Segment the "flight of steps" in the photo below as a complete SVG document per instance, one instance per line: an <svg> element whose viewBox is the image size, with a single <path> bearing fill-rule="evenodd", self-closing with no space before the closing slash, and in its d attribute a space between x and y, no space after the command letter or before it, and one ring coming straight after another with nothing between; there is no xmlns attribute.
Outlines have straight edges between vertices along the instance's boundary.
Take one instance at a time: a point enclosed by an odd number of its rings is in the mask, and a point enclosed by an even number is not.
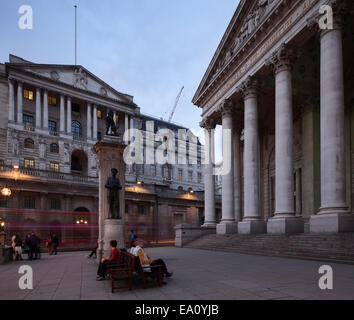
<svg viewBox="0 0 354 320"><path fill-rule="evenodd" d="M280 235L263 234L257 235L242 235L238 234L232 235L220 235L210 234L196 240L186 245L185 247L205 250L209 250L239 253L268 256L285 257L291 258L306 259L354 264L354 233L347 233L343 234L302 234Z"/></svg>

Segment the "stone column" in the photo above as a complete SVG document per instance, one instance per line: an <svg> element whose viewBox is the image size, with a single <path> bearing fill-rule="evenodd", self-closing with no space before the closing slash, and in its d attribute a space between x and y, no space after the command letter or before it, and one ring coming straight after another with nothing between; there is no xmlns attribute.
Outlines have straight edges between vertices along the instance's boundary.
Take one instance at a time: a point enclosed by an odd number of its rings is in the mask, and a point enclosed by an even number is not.
<svg viewBox="0 0 354 320"><path fill-rule="evenodd" d="M241 137L239 128L239 124L233 131L233 142L234 164L234 212L235 222L237 223L241 221L242 212L242 188L241 183L242 185L241 164Z"/></svg>
<svg viewBox="0 0 354 320"><path fill-rule="evenodd" d="M72 124L72 118L71 101L71 97L68 96L67 99L67 123L66 128L68 136L69 135L71 135Z"/></svg>
<svg viewBox="0 0 354 320"><path fill-rule="evenodd" d="M97 107L98 106L94 105L93 112L93 140L97 141L97 120L98 122L97 117Z"/></svg>
<svg viewBox="0 0 354 320"><path fill-rule="evenodd" d="M17 94L17 123L19 124L23 124L23 83L20 81L18 81Z"/></svg>
<svg viewBox="0 0 354 320"><path fill-rule="evenodd" d="M44 130L48 130L48 90L46 89L44 89L43 100L43 128Z"/></svg>
<svg viewBox="0 0 354 320"><path fill-rule="evenodd" d="M130 129L134 129L134 117L132 116L130 116ZM130 136L130 142L131 140L133 136Z"/></svg>
<svg viewBox="0 0 354 320"><path fill-rule="evenodd" d="M244 132L245 139L244 146L244 216L242 221L238 225L238 232L242 234L265 233L266 231L266 223L262 220L259 205L259 143L258 120L257 82L250 78L249 78L242 84L241 89L243 93L244 101L244 111L245 115Z"/></svg>
<svg viewBox="0 0 354 320"><path fill-rule="evenodd" d="M267 233L300 233L304 231L303 221L299 217L295 217L294 199L293 160L293 121L292 98L292 86L291 63L293 56L292 50L284 45L273 55L272 61L275 72L275 153L276 174L275 181L275 214L274 218L268 220L267 229Z"/></svg>
<svg viewBox="0 0 354 320"><path fill-rule="evenodd" d="M346 178L345 155L344 110L344 87L343 64L343 55L342 32L340 22L336 16L333 30L325 30L321 31L320 45L321 51L321 206L320 211L317 216L312 216L310 220L310 232L345 232L354 231L354 224L353 215L348 214L348 208L346 200Z"/></svg>
<svg viewBox="0 0 354 320"><path fill-rule="evenodd" d="M128 129L129 131L129 115L127 114L125 114L125 129L124 127L125 133ZM126 143L127 142L129 141L129 135L128 135Z"/></svg>
<svg viewBox="0 0 354 320"><path fill-rule="evenodd" d="M36 88L36 127L37 129L41 129L42 127L42 115L41 98L41 88Z"/></svg>
<svg viewBox="0 0 354 320"><path fill-rule="evenodd" d="M60 133L65 133L65 99L64 95L60 95Z"/></svg>
<svg viewBox="0 0 354 320"><path fill-rule="evenodd" d="M222 187L222 218L221 223L217 225L217 234L231 234L237 232L237 224L235 223L234 206L234 190L233 151L232 141L233 133L232 104L225 100L222 104L220 109L222 116L223 144L223 164Z"/></svg>
<svg viewBox="0 0 354 320"><path fill-rule="evenodd" d="M87 103L87 139L91 139L92 137L92 128L91 124L92 112L91 103Z"/></svg>
<svg viewBox="0 0 354 320"><path fill-rule="evenodd" d="M9 79L8 81L9 87L9 120L10 122L14 122L15 120L15 99L14 84L13 80Z"/></svg>
<svg viewBox="0 0 354 320"><path fill-rule="evenodd" d="M204 166L204 177L205 193L204 191L205 219L202 228L216 228L216 223L215 200L215 177L213 172L213 168L214 154L215 153L214 146L214 139L215 125L214 121L211 119L201 123L201 125L205 130L205 160L206 162Z"/></svg>

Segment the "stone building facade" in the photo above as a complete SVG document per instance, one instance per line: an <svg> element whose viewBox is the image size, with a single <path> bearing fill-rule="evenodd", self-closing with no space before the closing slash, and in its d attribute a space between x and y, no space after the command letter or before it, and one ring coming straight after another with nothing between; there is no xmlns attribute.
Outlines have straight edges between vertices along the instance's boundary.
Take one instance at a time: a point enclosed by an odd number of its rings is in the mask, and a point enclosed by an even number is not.
<svg viewBox="0 0 354 320"><path fill-rule="evenodd" d="M115 122L118 126L118 133L122 136L127 129L141 129L146 120L155 120L141 114L140 109L134 102L132 96L120 93L81 66L36 64L10 54L9 62L0 65L0 187L8 187L13 191L10 199L0 198L0 216L6 220L8 233L18 232L22 235L33 230L38 231L43 239L51 232L58 233L65 247L91 246L97 241L98 191L97 160L93 147L105 134L105 119L108 111L113 109ZM162 178L163 168L155 166L155 176L150 172L151 166L136 167L128 165L126 174L127 188L127 228L138 228L141 234L150 239L174 239L174 233L170 234L173 227L175 212L177 223L180 219L198 224L203 208L203 184L200 163L183 168L183 177L178 176L180 168L173 168L168 179ZM166 232L157 224L162 216L166 217ZM176 130L178 126L158 121L159 126L168 126ZM138 187L149 191L139 192ZM191 170L191 180L187 178ZM154 233L150 230L161 230Z"/></svg>
<svg viewBox="0 0 354 320"><path fill-rule="evenodd" d="M194 104L202 108L202 125L206 130L206 141L212 147L214 142L214 130L217 125L232 132L232 169L222 176L222 223L216 223L215 215L213 163L213 146L207 154L209 165L205 165L205 227L216 227L217 233L262 233L343 232L354 231L353 209L354 189L354 109L353 98L354 68L352 56L354 51L354 26L352 17L354 8L352 1L303 0L288 1L282 0L241 0L231 21L193 99ZM331 21L333 16L333 26L328 25Z"/></svg>

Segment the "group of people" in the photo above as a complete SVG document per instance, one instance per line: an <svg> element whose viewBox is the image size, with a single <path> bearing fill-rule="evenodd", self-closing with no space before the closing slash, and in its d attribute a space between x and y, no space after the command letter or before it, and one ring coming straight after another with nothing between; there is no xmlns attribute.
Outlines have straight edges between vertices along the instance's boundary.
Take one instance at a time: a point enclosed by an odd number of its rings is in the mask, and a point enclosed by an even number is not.
<svg viewBox="0 0 354 320"><path fill-rule="evenodd" d="M11 241L13 252L13 256L14 260L23 260L23 254L27 254L29 260L35 260L40 259L41 255L40 246L41 240L36 233L32 232L32 233L27 234L25 239L23 241L18 234L14 234L11 239ZM59 238L55 234L51 234L46 241L46 245L48 249L48 253L56 255L59 243Z"/></svg>
<svg viewBox="0 0 354 320"><path fill-rule="evenodd" d="M137 238L137 237L133 231L131 231L131 246L130 253L134 255L134 256L138 256L141 264L144 268L146 272L151 272L150 266L161 266L162 276L168 278L172 276L172 273L168 271L167 267L165 263L162 259L153 259L149 256L145 250L146 245L146 241ZM112 263L119 264L120 260L120 251L117 247L117 241L115 240L110 241L111 250L111 254L109 258L102 258L99 265L97 273L97 281L101 281L107 279L107 267ZM166 283L163 281L164 285Z"/></svg>
<svg viewBox="0 0 354 320"><path fill-rule="evenodd" d="M14 260L23 260L22 254L26 254L28 255L28 259L31 260L40 258L40 238L33 232L28 234L27 233L25 240L22 240L20 236L17 234L12 236L11 240L13 252L13 256Z"/></svg>

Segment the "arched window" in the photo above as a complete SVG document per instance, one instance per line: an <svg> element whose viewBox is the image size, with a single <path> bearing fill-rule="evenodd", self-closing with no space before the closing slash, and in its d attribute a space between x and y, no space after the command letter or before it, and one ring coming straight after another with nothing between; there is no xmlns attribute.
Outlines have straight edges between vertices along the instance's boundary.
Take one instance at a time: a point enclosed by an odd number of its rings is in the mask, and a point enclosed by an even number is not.
<svg viewBox="0 0 354 320"><path fill-rule="evenodd" d="M81 123L75 120L73 121L72 122L72 136L75 137L80 137L82 136Z"/></svg>
<svg viewBox="0 0 354 320"><path fill-rule="evenodd" d="M50 152L53 153L59 153L59 148L58 144L54 143L53 142L50 146Z"/></svg>
<svg viewBox="0 0 354 320"><path fill-rule="evenodd" d="M25 139L24 143L24 147L28 149L34 149L34 141L32 139L28 138L26 139Z"/></svg>

